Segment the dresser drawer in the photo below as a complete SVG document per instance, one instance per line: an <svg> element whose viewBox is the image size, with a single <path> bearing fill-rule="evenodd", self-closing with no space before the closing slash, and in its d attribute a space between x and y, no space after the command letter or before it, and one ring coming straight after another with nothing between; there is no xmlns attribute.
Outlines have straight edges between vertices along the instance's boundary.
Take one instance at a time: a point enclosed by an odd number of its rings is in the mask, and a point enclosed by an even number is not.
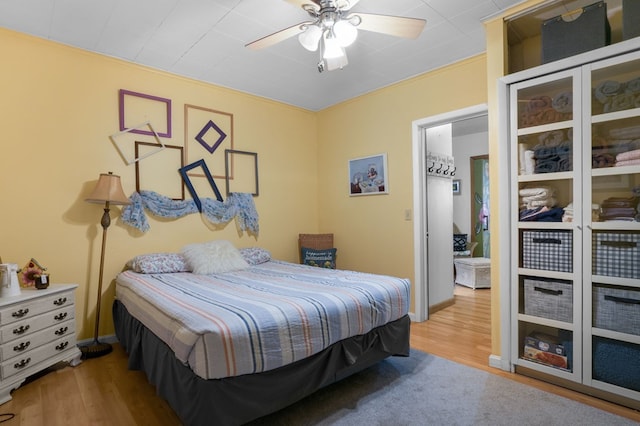
<svg viewBox="0 0 640 426"><path fill-rule="evenodd" d="M49 359L57 354L76 348L76 340L74 335L69 335L52 342L47 343L33 350L28 351L20 356L15 357L2 363L0 368L3 380L22 372L28 372L31 370L34 372L39 371L38 364Z"/></svg>
<svg viewBox="0 0 640 426"><path fill-rule="evenodd" d="M75 336L75 322L72 318L61 323L27 335L0 346L0 362L8 360L12 358L26 353L42 345L57 339L70 335Z"/></svg>
<svg viewBox="0 0 640 426"><path fill-rule="evenodd" d="M11 323L30 318L42 313L74 304L74 292L68 291L69 292L59 293L13 305L0 309L0 322L3 326Z"/></svg>
<svg viewBox="0 0 640 426"><path fill-rule="evenodd" d="M53 311L43 313L25 320L14 322L8 325L3 325L0 329L0 343L4 344L19 338L28 336L38 331L74 318L75 310L75 306L72 304L65 303L66 306Z"/></svg>

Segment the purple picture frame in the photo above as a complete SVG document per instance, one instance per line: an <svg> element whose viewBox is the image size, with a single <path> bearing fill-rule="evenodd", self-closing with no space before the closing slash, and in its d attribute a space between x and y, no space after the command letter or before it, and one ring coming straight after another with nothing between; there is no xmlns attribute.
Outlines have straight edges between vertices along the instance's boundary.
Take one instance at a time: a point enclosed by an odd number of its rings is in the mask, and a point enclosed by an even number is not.
<svg viewBox="0 0 640 426"><path fill-rule="evenodd" d="M120 131L128 130L128 128L125 122L125 96L131 96L164 103L166 106L166 133L157 132L158 136L170 138L172 136L171 115L171 100L166 98L131 91L124 89L119 89L119 127ZM137 129L133 129L129 132L144 135L155 136L152 132Z"/></svg>

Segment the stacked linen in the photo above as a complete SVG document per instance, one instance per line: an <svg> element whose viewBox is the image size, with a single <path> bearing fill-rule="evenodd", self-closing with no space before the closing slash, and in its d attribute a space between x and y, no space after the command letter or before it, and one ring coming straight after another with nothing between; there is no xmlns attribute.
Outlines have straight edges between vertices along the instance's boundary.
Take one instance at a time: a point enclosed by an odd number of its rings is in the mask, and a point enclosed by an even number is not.
<svg viewBox="0 0 640 426"><path fill-rule="evenodd" d="M634 149L636 150L627 151L616 155L615 166L621 166L640 165L640 149Z"/></svg>
<svg viewBox="0 0 640 426"><path fill-rule="evenodd" d="M534 97L527 101L523 111L519 114L519 127L529 127L568 120L572 119L572 96L571 92L561 92L552 98L545 95Z"/></svg>
<svg viewBox="0 0 640 426"><path fill-rule="evenodd" d="M559 130L543 133L538 136L538 143L533 149L533 157L535 161L534 173L549 173L567 171L572 171L572 133L570 129L565 132L565 130Z"/></svg>
<svg viewBox="0 0 640 426"><path fill-rule="evenodd" d="M612 80L607 80L600 83L595 87L593 95L596 100L602 105L602 112L606 113L636 108L640 107L640 78L635 78L625 82L620 82Z"/></svg>
<svg viewBox="0 0 640 426"><path fill-rule="evenodd" d="M519 221L534 221L557 222L562 221L564 210L561 208L555 207L556 203L556 199L554 198L555 190L554 188L541 186L543 187L533 187L523 188L519 190L520 200L520 204Z"/></svg>
<svg viewBox="0 0 640 426"><path fill-rule="evenodd" d="M605 200L604 201L601 206L600 219L604 221L640 221L639 207L640 197L636 196L632 196L628 198L618 197L611 197Z"/></svg>

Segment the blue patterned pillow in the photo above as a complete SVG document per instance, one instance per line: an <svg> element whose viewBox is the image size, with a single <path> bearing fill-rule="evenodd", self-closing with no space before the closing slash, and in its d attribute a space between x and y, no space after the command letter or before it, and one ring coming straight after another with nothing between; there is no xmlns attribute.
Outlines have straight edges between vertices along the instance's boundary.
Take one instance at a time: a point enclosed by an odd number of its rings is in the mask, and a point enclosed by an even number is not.
<svg viewBox="0 0 640 426"><path fill-rule="evenodd" d="M302 247L302 264L313 266L331 269L335 269L336 265L336 254L337 250L336 248L326 249L314 249Z"/></svg>
<svg viewBox="0 0 640 426"><path fill-rule="evenodd" d="M257 247L253 247L251 248L242 248L239 250L244 259L251 265L257 265L271 260L271 256L270 252L264 249Z"/></svg>
<svg viewBox="0 0 640 426"><path fill-rule="evenodd" d="M192 271L183 255L176 253L153 253L136 256L127 263L127 267L135 272L147 274L160 273L166 273L187 272Z"/></svg>

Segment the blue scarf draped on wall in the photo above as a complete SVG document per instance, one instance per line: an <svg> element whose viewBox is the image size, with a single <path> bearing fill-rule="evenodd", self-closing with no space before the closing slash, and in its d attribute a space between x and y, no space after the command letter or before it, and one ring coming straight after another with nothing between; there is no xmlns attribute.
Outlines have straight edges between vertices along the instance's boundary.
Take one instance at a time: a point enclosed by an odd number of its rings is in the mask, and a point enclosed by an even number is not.
<svg viewBox="0 0 640 426"><path fill-rule="evenodd" d="M148 210L154 215L167 218L178 218L194 213L200 213L194 200L175 200L152 191L133 192L130 198L131 204L124 207L121 216L123 222L144 232L149 231L150 227L144 209ZM207 220L216 225L226 223L236 217L240 230L249 232L257 236L259 231L258 214L254 203L252 194L246 193L230 193L224 203L212 198L201 198L202 214Z"/></svg>

